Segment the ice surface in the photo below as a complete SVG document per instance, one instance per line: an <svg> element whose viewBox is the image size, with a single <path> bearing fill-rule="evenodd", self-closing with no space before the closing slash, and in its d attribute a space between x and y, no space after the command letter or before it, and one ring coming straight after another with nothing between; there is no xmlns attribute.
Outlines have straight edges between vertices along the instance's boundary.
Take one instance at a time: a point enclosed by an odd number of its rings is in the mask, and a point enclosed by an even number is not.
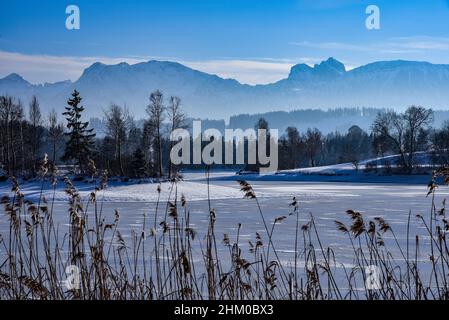
<svg viewBox="0 0 449 320"><path fill-rule="evenodd" d="M428 261L426 238L426 232L416 215L421 214L428 218L432 200L426 198L427 184L394 183L396 184L371 183L300 181L265 181L257 180L251 182L267 221L272 223L276 217L288 216L284 222L276 225L273 240L283 263L290 268L295 255L294 246L296 217L288 215L293 211L289 205L294 196L299 200L299 218L301 226L308 222L311 214L315 217L323 246L332 248L336 254L335 268L348 267L354 264L354 254L347 236L336 230L335 219L349 224L349 219L345 212L350 209L362 212L367 220L382 216L390 223L402 248L407 245L406 232L409 213L411 217L411 238L418 234L421 239L421 261ZM171 183L165 182L161 184L160 200L164 202L169 199L173 201L177 191L178 201L183 194L187 200L187 206L191 216L191 225L198 233L198 240L203 242L208 222L208 189L210 194L211 206L216 212L215 232L219 240L225 232L234 241L237 233L238 224L241 223L240 242L242 249L248 254L248 241L255 242L256 232L266 234L254 199L244 199L233 172L219 172L211 174L209 189L203 172L184 173L185 180L179 183L176 190ZM129 183L111 182L109 187L104 191L103 215L109 223L113 221L115 208L121 213L120 229L124 238L129 239L132 230L141 231L144 217L150 221L154 221L155 203L159 196L156 183ZM56 222L62 226L68 222L66 198L64 191L64 184L60 183L54 193L55 200L54 215ZM41 182L23 183L20 187L27 198L36 201L41 193ZM91 184L78 182L76 185L85 201L95 186ZM396 258L400 258L398 249L390 234L386 234L385 239L388 247ZM7 235L9 224L6 215L0 213L0 234ZM443 199L449 195L449 188L441 187L436 198L436 204L441 205ZM44 183L44 194L50 201L54 195L50 183ZM10 193L10 184L3 182L0 186L0 196ZM228 248L219 243L218 250L223 254L228 254ZM195 249L199 257L201 252L199 247ZM98 197L100 201L103 196L101 192ZM0 247L0 255L5 253Z"/></svg>

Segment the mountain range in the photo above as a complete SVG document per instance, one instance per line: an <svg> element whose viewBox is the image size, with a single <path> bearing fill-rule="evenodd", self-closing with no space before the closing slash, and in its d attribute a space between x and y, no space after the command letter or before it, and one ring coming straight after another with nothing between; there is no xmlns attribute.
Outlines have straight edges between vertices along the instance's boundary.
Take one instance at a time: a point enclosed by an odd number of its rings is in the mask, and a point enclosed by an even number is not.
<svg viewBox="0 0 449 320"><path fill-rule="evenodd" d="M224 79L218 76L194 70L176 62L158 61L151 61L130 65L126 63L107 65L98 62L85 69L78 80L39 84L31 84L18 74L11 74L0 80L0 94L14 96L27 103L34 94L39 99L42 109L46 111L53 109L62 111L71 92L75 88L81 93L87 116L102 116L104 109L111 103L126 105L137 119L144 117L149 95L153 91L160 88L166 96L177 95L182 99L184 109L190 117L217 119L229 119L230 115L246 113L258 113L281 110L286 111L298 109L313 108L324 109L346 107L394 108L401 110L413 104L440 109L449 109L449 65L402 60L374 62L348 71L343 64L332 57L316 65L298 64L292 67L288 77L274 83L263 85L252 85L242 84L233 79Z"/></svg>

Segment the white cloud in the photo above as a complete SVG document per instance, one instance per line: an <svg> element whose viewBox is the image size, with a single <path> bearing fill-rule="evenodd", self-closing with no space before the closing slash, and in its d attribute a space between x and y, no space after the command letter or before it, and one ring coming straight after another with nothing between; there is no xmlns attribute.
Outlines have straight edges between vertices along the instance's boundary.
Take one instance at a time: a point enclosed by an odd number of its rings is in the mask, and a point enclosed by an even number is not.
<svg viewBox="0 0 449 320"><path fill-rule="evenodd" d="M440 50L445 51L449 50L449 37L439 37L417 36L412 37L397 37L391 39L391 46L395 45L406 49L423 50Z"/></svg>
<svg viewBox="0 0 449 320"><path fill-rule="evenodd" d="M180 62L194 69L213 74L216 74L224 78L232 78L247 84L262 84L271 83L279 80L285 78L288 74L293 63L285 62L278 62L262 60L261 61L247 60L212 60L208 61L189 62L189 61Z"/></svg>
<svg viewBox="0 0 449 320"><path fill-rule="evenodd" d="M83 70L95 62L101 62L107 64L116 64L122 62L133 64L153 59L177 61L197 70L218 75L224 78L233 78L243 83L254 84L270 83L286 77L293 63L289 60L263 59L246 60L234 59L222 59L199 61L184 61L181 59L157 57L118 57L114 58L108 57L82 57L39 55L30 55L19 53L0 51L0 78L14 72L19 74L29 81L33 83L55 82L69 79L73 81L77 80L81 75ZM308 58L298 59L306 63L314 59Z"/></svg>
<svg viewBox="0 0 449 320"><path fill-rule="evenodd" d="M55 82L65 80L77 80L81 75L83 70L95 62L101 62L109 64L114 64L122 62L137 63L146 60L142 58L118 58L96 57L75 57L61 56L39 55L29 55L4 51L0 51L0 78L12 73L18 73L27 80L33 83Z"/></svg>
<svg viewBox="0 0 449 320"><path fill-rule="evenodd" d="M410 37L394 37L382 42L366 43L357 44L344 42L312 42L308 41L296 42L292 42L289 44L307 48L327 50L337 50L359 52L370 52L375 51L383 53L393 53L397 54L414 53L426 51L449 51L449 37L412 36Z"/></svg>
<svg viewBox="0 0 449 320"><path fill-rule="evenodd" d="M365 45L361 45L341 42L317 42L303 41L301 42L292 42L289 44L293 45L308 48L328 50L338 50L359 51L366 51L370 50L370 47Z"/></svg>

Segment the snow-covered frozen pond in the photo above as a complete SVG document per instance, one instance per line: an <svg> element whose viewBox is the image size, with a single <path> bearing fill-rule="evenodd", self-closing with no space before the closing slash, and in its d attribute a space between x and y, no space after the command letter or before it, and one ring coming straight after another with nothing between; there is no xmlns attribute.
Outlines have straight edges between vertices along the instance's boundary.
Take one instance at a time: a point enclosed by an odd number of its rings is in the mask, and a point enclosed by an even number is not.
<svg viewBox="0 0 449 320"><path fill-rule="evenodd" d="M423 184L377 184L281 181L250 181L255 191L267 221L273 222L275 218L283 216L288 217L281 224L275 225L274 242L283 262L287 265L293 260L296 222L296 217L288 215L293 211L290 205L293 197L298 198L300 223L305 224L313 213L323 246L330 247L335 251L338 264L351 265L354 254L346 235L336 230L335 220L350 223L346 211L350 209L363 213L366 218L382 217L389 222L402 246L406 246L406 231L409 215L411 211L411 239L419 235L426 240L424 226L415 218L418 213L428 218L431 206L431 199L427 198L427 186ZM241 223L240 236L240 243L244 251L249 248L248 241L255 242L256 232L264 235L265 230L255 203L253 199L243 199L243 195L237 182L225 178L231 174L225 172L212 174L209 189L203 173L191 173L185 175L185 181L179 182L177 189L178 200L184 194L191 217L191 226L198 232L199 240L206 233L208 221L208 193L210 197L210 206L216 210L215 233L220 240L224 234L228 234L232 242L236 237L238 224ZM125 239L130 237L132 229L141 231L144 217L150 221L154 221L155 203L159 196L157 189L158 184L145 183L137 184L111 183L107 190L98 194L98 200L104 199L102 212L107 221L113 222L115 208L121 213L120 230ZM55 198L54 216L56 221L63 226L68 221L63 182L53 195L50 184L44 184L44 193L49 200ZM26 183L21 186L25 196L34 200L38 199L41 188L41 183ZM171 189L171 183L162 183L160 198L162 202L174 199L175 191ZM94 186L86 183L76 183L86 202ZM449 194L449 187L440 187L436 201L438 207ZM0 216L0 232L5 238L9 224L3 212ZM389 233L384 236L393 253L398 251ZM8 194L11 185L3 182L0 186L0 195ZM226 247L218 243L218 249L229 251ZM201 249L197 247L198 255ZM421 258L426 260L426 254Z"/></svg>

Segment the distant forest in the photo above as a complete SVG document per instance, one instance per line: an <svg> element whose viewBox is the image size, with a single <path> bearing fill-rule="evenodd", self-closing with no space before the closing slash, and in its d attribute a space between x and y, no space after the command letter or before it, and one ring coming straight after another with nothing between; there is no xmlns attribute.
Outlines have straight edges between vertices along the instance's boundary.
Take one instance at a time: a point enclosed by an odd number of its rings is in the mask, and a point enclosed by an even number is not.
<svg viewBox="0 0 449 320"><path fill-rule="evenodd" d="M296 127L300 132L305 133L308 128L316 128L326 135L330 133L339 132L343 133L348 131L352 126L356 125L365 131L369 132L373 123L379 112L385 112L389 109L365 108L339 108L326 110L314 109L309 109L290 111L275 111L266 113L250 114L241 114L231 116L227 124L225 120L195 119L187 117L186 121L190 129L193 120L201 120L203 129L214 128L223 131L227 128L233 129L244 128L251 128L261 118L265 119L269 123L271 128L275 128L284 133L288 127ZM438 110L434 110L434 127L441 127L445 121L449 121L449 111ZM106 120L103 118L90 118L90 124L97 131L97 136L103 136L106 128ZM143 126L144 119L137 121L138 125Z"/></svg>
<svg viewBox="0 0 449 320"><path fill-rule="evenodd" d="M131 178L157 177L162 178L172 178L181 167L174 167L169 160L169 153L174 143L169 140L169 133L177 128L191 129L192 120L183 112L181 99L175 96L165 97L160 90L150 94L145 119L135 120L125 107L113 104L105 107L103 119L85 119L81 93L75 90L69 98L63 112L54 111L43 115L38 100L34 97L28 106L24 106L18 98L0 95L0 175L5 179L11 175L34 179L38 174L43 160L59 168L71 168L71 173L82 176L103 170L111 176ZM205 120L202 124L203 129L214 128L221 130L227 128L273 128L280 129L279 150L279 169L289 169L352 162L356 168L361 160L394 154L399 155L398 169L411 174L416 166L414 155L419 151L432 152L435 165L448 164L449 157L449 111L437 111L417 106L411 106L401 113L386 109L366 109L304 110L289 112L276 112L254 115L240 115L231 117L229 125L219 120ZM253 166L229 166L236 169L254 169ZM183 167L198 168L202 165L190 166Z"/></svg>
<svg viewBox="0 0 449 320"><path fill-rule="evenodd" d="M328 134L334 132L347 132L352 126L356 125L365 131L370 131L371 127L379 112L383 112L388 111L388 108L381 109L373 108L340 108L327 110L313 109L309 109L290 111L278 111L256 114L241 114L230 117L229 128L245 128L249 127L261 118L266 119L270 124L272 128L278 128L281 133L289 127L296 127L301 132L306 132L308 128L317 128L324 134ZM434 110L434 127L441 127L445 121L449 120L449 111Z"/></svg>

